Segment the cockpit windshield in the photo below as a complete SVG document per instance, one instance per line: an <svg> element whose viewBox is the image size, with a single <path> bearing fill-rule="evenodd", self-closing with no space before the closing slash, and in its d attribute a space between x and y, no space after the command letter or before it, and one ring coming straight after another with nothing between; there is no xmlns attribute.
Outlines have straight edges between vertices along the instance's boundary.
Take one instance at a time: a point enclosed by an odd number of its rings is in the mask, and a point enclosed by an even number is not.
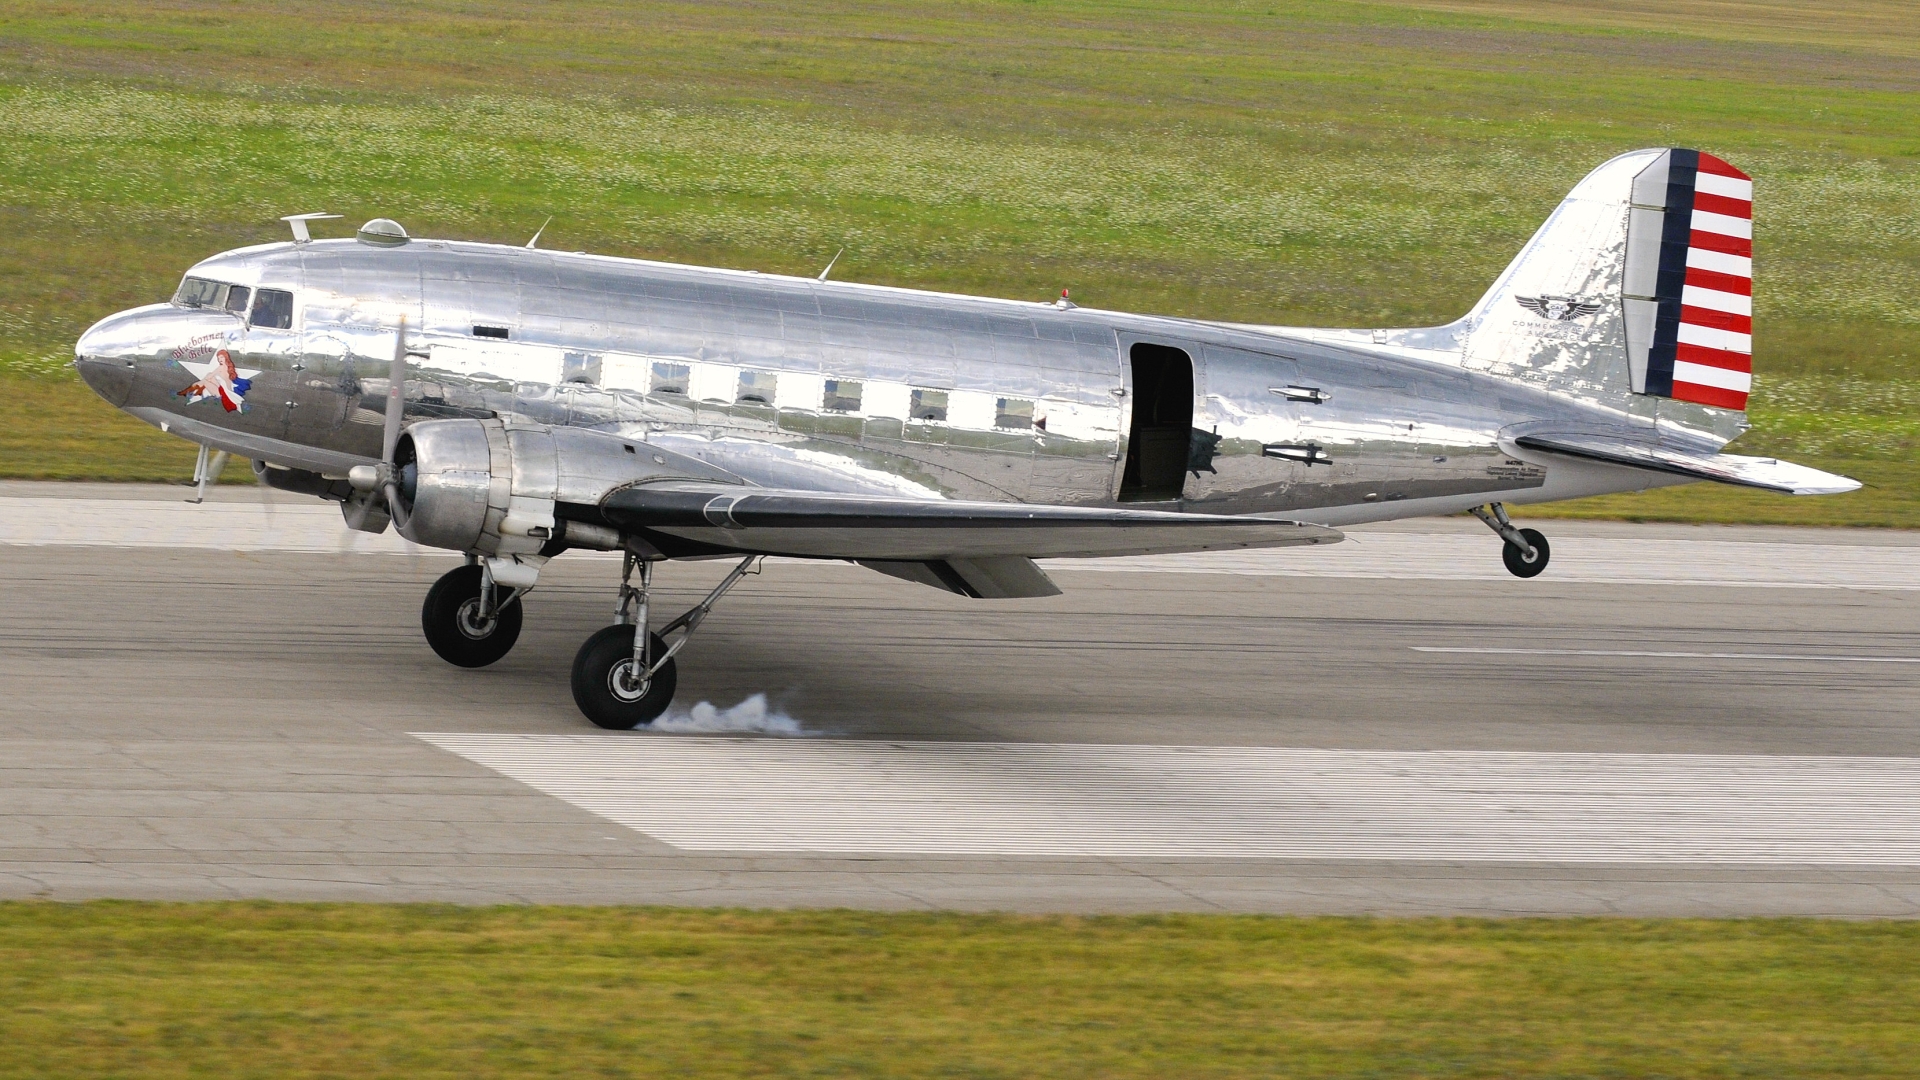
<svg viewBox="0 0 1920 1080"><path fill-rule="evenodd" d="M189 276L184 278L173 299L174 303L189 307L220 307L224 302L229 286L224 283Z"/></svg>
<svg viewBox="0 0 1920 1080"><path fill-rule="evenodd" d="M246 319L255 328L290 329L292 325L293 294L289 291L263 288L257 289L189 276L184 278L173 299L174 303L193 308L211 308L222 309Z"/></svg>

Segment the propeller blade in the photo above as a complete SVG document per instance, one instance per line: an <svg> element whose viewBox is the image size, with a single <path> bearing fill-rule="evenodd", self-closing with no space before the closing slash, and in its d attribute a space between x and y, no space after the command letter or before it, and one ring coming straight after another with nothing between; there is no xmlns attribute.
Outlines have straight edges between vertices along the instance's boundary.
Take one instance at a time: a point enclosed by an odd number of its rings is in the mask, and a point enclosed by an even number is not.
<svg viewBox="0 0 1920 1080"><path fill-rule="evenodd" d="M406 370L405 317L401 316L393 356L390 367L388 399L387 397L383 438L382 460L391 465L401 432L404 406L404 385Z"/></svg>
<svg viewBox="0 0 1920 1080"><path fill-rule="evenodd" d="M383 446L380 483L390 516L403 535L409 518L400 496L398 471L395 459L397 444L401 434L403 419L406 366L405 319L404 314L399 321L395 350L389 370L389 386L383 434Z"/></svg>
<svg viewBox="0 0 1920 1080"><path fill-rule="evenodd" d="M256 488L264 515L270 526L274 515L274 503L272 487L267 478L265 465L257 461L253 465L253 470L256 481Z"/></svg>

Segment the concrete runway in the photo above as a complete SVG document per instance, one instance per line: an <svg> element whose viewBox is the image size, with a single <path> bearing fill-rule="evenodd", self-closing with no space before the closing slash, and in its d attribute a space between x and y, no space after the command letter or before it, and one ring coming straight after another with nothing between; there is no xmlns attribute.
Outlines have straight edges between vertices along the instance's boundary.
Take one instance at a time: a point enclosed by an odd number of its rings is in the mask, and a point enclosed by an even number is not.
<svg viewBox="0 0 1920 1080"><path fill-rule="evenodd" d="M419 639L418 602L450 559L344 535L323 505L224 489L204 508L184 508L178 488L0 484L0 895L668 903L1102 911L1171 910L1508 914L1550 913L1915 915L1920 912L1920 537L1899 533L1547 523L1555 564L1532 582L1506 576L1494 538L1474 521L1424 521L1361 530L1335 549L1050 566L1067 595L1042 601L972 602L840 564L773 563L726 599L683 655L677 711L768 693L775 723L735 715L734 726L773 728L789 716L800 737L597 732L572 707L565 674L578 642L610 619L616 562L563 557L529 600L520 646L496 667L472 673L443 665ZM662 570L666 611L691 603L725 566L693 563Z"/></svg>

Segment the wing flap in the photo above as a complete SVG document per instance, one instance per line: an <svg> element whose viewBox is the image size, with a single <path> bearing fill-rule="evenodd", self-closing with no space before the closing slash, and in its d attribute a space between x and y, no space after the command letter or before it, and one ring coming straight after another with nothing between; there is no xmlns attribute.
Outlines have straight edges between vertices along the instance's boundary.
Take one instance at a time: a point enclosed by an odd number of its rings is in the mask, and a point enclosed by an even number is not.
<svg viewBox="0 0 1920 1080"><path fill-rule="evenodd" d="M1031 559L1015 556L945 560L936 562L904 562L862 559L859 564L884 574L973 598L987 599L1034 598L1061 595L1061 590Z"/></svg>
<svg viewBox="0 0 1920 1080"><path fill-rule="evenodd" d="M1837 494L1861 488L1860 481L1777 459L1739 455L1690 453L1681 449L1590 433L1554 433L1532 432L1513 438L1517 446L1690 477L1796 495Z"/></svg>
<svg viewBox="0 0 1920 1080"><path fill-rule="evenodd" d="M717 485L672 484L627 487L610 493L599 505L602 515L617 528L658 533L724 549L767 554L893 562L1094 557L1336 543L1344 534L1325 527L1276 519L1105 508L901 499ZM997 571L981 568L971 585L987 596ZM1036 588L1027 580L1007 588Z"/></svg>

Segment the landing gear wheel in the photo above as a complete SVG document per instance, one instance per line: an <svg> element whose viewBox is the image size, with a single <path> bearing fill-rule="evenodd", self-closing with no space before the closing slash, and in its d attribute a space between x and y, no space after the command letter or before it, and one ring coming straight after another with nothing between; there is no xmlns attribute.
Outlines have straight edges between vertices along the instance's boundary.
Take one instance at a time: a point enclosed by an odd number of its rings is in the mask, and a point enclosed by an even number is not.
<svg viewBox="0 0 1920 1080"><path fill-rule="evenodd" d="M428 643L441 658L454 665L469 668L485 667L504 657L514 646L522 626L522 608L518 597L499 607L492 619L481 619L482 567L468 564L455 569L442 576L429 590L422 607L422 627ZM496 586L497 594L507 591Z"/></svg>
<svg viewBox="0 0 1920 1080"><path fill-rule="evenodd" d="M1503 545L1503 561L1511 573L1520 578L1531 578L1541 573L1549 563L1550 548L1543 534L1533 529L1520 529L1520 534L1534 550L1533 558L1529 559L1524 549L1509 543Z"/></svg>
<svg viewBox="0 0 1920 1080"><path fill-rule="evenodd" d="M666 711L675 691L677 679L675 660L669 659L652 674L651 680L641 685L635 676L633 653L635 626L614 624L595 633L582 645L572 665L571 688L578 707L596 726L616 730L628 730L649 724ZM656 658L666 653L666 644L658 634L651 634L651 656Z"/></svg>

